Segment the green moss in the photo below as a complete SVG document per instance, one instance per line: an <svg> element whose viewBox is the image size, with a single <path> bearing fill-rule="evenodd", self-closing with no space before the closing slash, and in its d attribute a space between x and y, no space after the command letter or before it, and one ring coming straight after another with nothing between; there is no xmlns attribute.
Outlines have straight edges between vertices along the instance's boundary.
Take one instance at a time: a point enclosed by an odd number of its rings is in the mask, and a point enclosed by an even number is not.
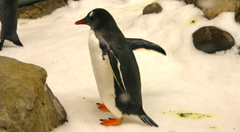
<svg viewBox="0 0 240 132"><path fill-rule="evenodd" d="M178 115L178 116L182 118L187 118L196 119L207 118L211 118L211 116L209 115L198 113L193 113L181 112L176 114Z"/></svg>
<svg viewBox="0 0 240 132"><path fill-rule="evenodd" d="M216 127L212 126L211 125L210 129L216 129Z"/></svg>
<svg viewBox="0 0 240 132"><path fill-rule="evenodd" d="M192 20L192 22L191 20L189 24L193 24L196 23L196 20Z"/></svg>
<svg viewBox="0 0 240 132"><path fill-rule="evenodd" d="M23 22L18 25L25 25L29 23L30 22Z"/></svg>
<svg viewBox="0 0 240 132"><path fill-rule="evenodd" d="M208 118L212 118L212 116L210 115L198 113L190 112L176 111L169 111L168 113L166 112L162 112L162 114L167 114L176 115L180 118L189 119L197 119Z"/></svg>

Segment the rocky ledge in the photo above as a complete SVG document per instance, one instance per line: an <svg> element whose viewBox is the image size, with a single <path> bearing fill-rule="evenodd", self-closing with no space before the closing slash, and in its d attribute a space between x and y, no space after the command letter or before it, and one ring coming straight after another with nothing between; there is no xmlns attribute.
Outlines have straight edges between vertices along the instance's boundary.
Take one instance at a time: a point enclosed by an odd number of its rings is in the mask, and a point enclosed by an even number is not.
<svg viewBox="0 0 240 132"><path fill-rule="evenodd" d="M19 7L18 13L18 17L24 19L34 19L42 17L50 14L55 10L66 5L68 0L44 0L39 2L32 4L34 5L27 6L20 8Z"/></svg>

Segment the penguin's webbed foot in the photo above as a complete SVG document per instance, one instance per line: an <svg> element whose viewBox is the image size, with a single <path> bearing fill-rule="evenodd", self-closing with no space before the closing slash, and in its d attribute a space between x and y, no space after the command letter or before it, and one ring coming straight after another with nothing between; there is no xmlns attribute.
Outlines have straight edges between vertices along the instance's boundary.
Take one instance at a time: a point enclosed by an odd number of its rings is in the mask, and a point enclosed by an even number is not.
<svg viewBox="0 0 240 132"><path fill-rule="evenodd" d="M99 107L98 108L103 111L109 111L105 105L100 103L97 103L97 104Z"/></svg>
<svg viewBox="0 0 240 132"><path fill-rule="evenodd" d="M110 126L120 125L122 122L123 117L119 118L114 118L104 119L100 119L101 123L102 121L101 125Z"/></svg>

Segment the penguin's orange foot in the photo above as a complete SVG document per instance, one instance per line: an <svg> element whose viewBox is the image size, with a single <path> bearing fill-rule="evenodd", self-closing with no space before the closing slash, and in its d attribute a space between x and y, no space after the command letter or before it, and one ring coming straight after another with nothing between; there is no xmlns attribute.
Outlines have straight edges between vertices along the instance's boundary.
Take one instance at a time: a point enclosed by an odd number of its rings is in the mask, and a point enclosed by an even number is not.
<svg viewBox="0 0 240 132"><path fill-rule="evenodd" d="M105 119L101 119L99 120L103 122L101 124L106 126L110 126L119 125L122 123L123 116L122 118L113 118Z"/></svg>
<svg viewBox="0 0 240 132"><path fill-rule="evenodd" d="M109 111L105 105L100 103L97 103L97 104L99 107L98 108L103 111Z"/></svg>

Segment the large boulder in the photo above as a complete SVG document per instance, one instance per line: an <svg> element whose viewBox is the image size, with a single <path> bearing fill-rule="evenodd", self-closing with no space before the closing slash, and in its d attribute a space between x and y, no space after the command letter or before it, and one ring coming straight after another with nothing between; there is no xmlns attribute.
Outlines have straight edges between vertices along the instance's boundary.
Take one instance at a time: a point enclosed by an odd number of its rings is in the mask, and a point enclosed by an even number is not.
<svg viewBox="0 0 240 132"><path fill-rule="evenodd" d="M210 19L214 18L219 14L223 12L234 12L239 8L240 4L240 0L186 0L184 1L188 4L194 4L195 6L200 8L206 16L206 17Z"/></svg>
<svg viewBox="0 0 240 132"><path fill-rule="evenodd" d="M216 53L214 52L230 49L234 44L235 46L235 41L233 37L229 33L218 28L213 26L206 26L208 27L203 27L194 32L192 36L193 38L193 42L195 47L199 50L203 51L207 53Z"/></svg>
<svg viewBox="0 0 240 132"><path fill-rule="evenodd" d="M64 109L58 100L53 94L46 83L47 72L42 68L31 64L22 63L14 59L9 58L0 56L0 117L0 131L3 132L49 132L53 129L67 121L67 115Z"/></svg>
<svg viewBox="0 0 240 132"><path fill-rule="evenodd" d="M27 6L20 8L19 7L18 13L18 17L24 19L34 19L42 17L50 14L55 10L58 8L62 7L67 4L67 1L69 0L44 0L39 2L32 4L34 5Z"/></svg>

